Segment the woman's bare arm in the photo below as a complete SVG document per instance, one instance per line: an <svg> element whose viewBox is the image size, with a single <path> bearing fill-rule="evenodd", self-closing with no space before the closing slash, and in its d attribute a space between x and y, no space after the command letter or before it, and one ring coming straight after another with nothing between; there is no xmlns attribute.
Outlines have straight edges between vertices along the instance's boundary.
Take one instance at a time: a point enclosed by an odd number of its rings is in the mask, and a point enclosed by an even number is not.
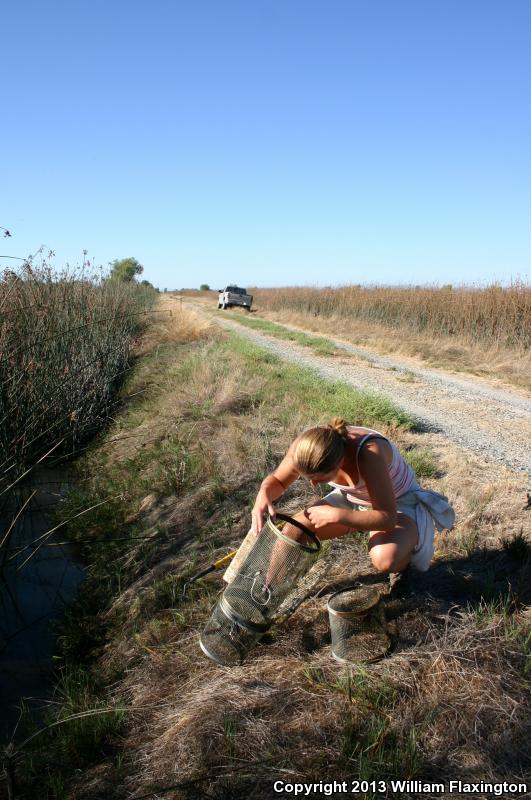
<svg viewBox="0 0 531 800"><path fill-rule="evenodd" d="M397 519L396 503L389 473L384 441L380 440L373 440L364 445L359 455L358 464L361 477L365 480L372 507L366 511L358 511L346 509L327 508L323 506L317 506L308 510L309 517L317 529L331 523L345 525L351 530L370 531L391 531L396 527Z"/></svg>
<svg viewBox="0 0 531 800"><path fill-rule="evenodd" d="M258 534L263 526L263 515L267 512L272 516L275 514L273 504L299 476L299 474L294 465L293 454L295 442L290 447L286 455L275 470L262 481L252 512L252 530Z"/></svg>
<svg viewBox="0 0 531 800"><path fill-rule="evenodd" d="M391 531L396 527L397 517L396 502L388 467L386 449L386 443L380 439L374 439L366 443L359 454L358 463L360 474L365 481L368 493L371 500L372 510L365 512L351 512L356 521L354 527L360 530L373 530Z"/></svg>

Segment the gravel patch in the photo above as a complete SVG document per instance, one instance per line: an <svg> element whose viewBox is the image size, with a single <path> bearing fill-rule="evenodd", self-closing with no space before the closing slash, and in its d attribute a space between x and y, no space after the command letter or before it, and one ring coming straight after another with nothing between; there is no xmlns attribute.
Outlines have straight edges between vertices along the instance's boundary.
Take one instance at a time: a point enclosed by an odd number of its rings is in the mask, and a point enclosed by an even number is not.
<svg viewBox="0 0 531 800"><path fill-rule="evenodd" d="M531 472L531 402L519 394L492 388L471 379L459 378L441 371L406 367L398 361L331 339L338 349L345 351L346 359L339 356L321 357L294 343L280 340L240 325L237 321L212 315L213 319L224 328L232 330L261 347L288 361L315 369L322 378L345 381L355 387L375 391L389 398L414 417L422 428L440 434L486 460L504 465L519 472Z"/></svg>

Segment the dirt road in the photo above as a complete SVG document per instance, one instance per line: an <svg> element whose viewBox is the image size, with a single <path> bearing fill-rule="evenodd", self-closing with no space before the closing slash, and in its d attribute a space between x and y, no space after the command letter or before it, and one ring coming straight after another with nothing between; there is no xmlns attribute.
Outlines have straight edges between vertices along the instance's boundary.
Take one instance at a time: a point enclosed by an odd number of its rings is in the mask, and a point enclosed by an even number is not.
<svg viewBox="0 0 531 800"><path fill-rule="evenodd" d="M236 316L226 312L211 313L199 304L194 304L195 308L208 315L220 326L234 331L285 360L316 369L322 377L345 381L356 387L375 391L388 397L413 416L431 433L440 435L487 461L498 463L520 472L531 472L531 403L522 393L490 387L487 382L461 377L439 370L407 365L397 359L382 356L328 337L345 356L318 356L305 347L269 336L239 324Z"/></svg>

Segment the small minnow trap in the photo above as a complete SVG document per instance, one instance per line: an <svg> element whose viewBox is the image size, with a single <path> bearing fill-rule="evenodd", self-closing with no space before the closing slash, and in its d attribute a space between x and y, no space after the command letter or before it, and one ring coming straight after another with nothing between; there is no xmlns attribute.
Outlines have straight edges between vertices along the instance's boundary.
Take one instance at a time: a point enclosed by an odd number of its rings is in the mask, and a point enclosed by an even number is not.
<svg viewBox="0 0 531 800"><path fill-rule="evenodd" d="M206 656L220 664L230 666L241 664L249 651L269 629L280 607L297 588L298 583L311 567L320 551L321 545L314 533L301 523L286 515L278 513L274 519L268 518L261 532L256 536L246 537L231 566L231 581L222 595L200 637L200 646ZM246 557L238 559L239 552ZM284 528L289 523L288 533Z"/></svg>
<svg viewBox="0 0 531 800"><path fill-rule="evenodd" d="M369 663L383 657L390 647L390 639L387 632L384 611L380 602L380 593L376 587L356 585L341 590L331 595L327 604L331 634L331 646L332 654L337 661L349 664Z"/></svg>

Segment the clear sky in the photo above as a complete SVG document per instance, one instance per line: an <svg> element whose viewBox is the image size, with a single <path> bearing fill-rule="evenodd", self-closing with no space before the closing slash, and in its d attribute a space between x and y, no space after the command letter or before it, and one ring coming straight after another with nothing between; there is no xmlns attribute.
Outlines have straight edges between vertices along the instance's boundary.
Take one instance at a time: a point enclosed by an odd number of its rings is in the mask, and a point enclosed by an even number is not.
<svg viewBox="0 0 531 800"><path fill-rule="evenodd" d="M56 250L56 264L81 262L83 248L97 264L132 255L144 265L146 279L169 289L210 284L273 285L360 283L471 283L529 277L531 256L531 0L3 0L0 16L1 125L0 136L0 225L12 230L12 239L0 239L0 254L26 256L43 244ZM17 263L0 259L1 267Z"/></svg>

